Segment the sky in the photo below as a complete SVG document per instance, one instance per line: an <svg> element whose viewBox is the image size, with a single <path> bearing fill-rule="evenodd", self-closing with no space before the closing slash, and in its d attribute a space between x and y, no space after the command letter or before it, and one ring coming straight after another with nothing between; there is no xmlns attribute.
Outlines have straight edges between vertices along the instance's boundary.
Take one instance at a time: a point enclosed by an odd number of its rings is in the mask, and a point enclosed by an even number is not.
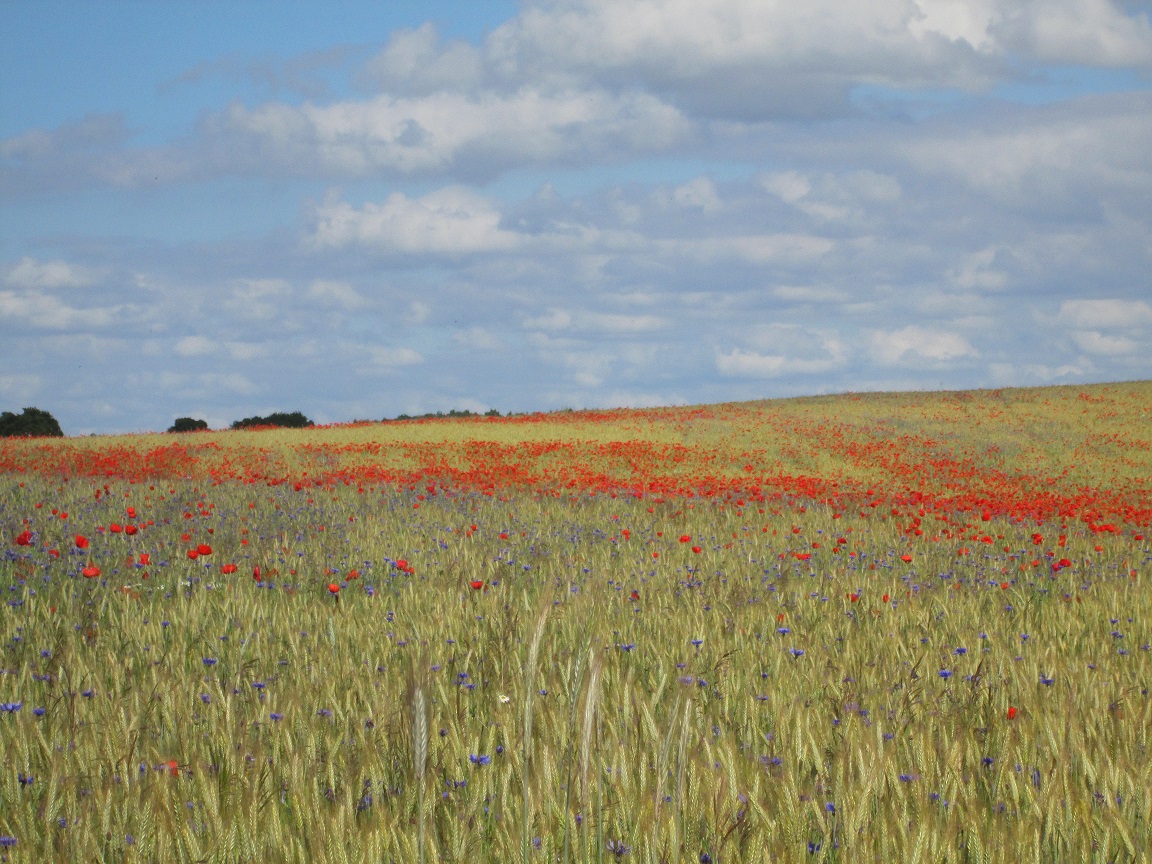
<svg viewBox="0 0 1152 864"><path fill-rule="evenodd" d="M396 0L171 0L167 2L0 1L0 410L48 409L70 435L164 430L178 417L201 418L217 429L243 417L295 410L322 424L448 410L546 411L564 408L679 405L841 392L1009 387L1152 379L1152 3L1096 0Z"/></svg>

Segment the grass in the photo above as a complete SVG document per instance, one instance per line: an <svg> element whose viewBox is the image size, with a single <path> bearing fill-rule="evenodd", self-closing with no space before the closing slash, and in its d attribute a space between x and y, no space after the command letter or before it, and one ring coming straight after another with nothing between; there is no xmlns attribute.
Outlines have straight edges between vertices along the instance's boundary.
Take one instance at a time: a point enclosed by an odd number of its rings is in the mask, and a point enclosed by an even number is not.
<svg viewBox="0 0 1152 864"><path fill-rule="evenodd" d="M178 439L201 463L130 459L172 445L170 437L0 443L4 652L0 682L0 832L7 861L875 861L1143 860L1152 822L1148 501L1141 384L1064 390L830 398L522 421L445 421L280 433L242 432ZM273 471L243 473L254 450ZM387 460L403 436L407 462Z"/></svg>

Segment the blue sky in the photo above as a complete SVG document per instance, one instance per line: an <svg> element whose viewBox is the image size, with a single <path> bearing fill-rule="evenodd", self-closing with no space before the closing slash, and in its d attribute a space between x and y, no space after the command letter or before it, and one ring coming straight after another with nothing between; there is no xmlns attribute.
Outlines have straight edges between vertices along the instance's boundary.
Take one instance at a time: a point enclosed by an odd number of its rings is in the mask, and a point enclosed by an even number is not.
<svg viewBox="0 0 1152 864"><path fill-rule="evenodd" d="M540 0L536 2L76 2L7 0L0 5L0 409L46 408L73 434L164 429L178 416L204 417L215 428L251 414L299 410L324 423L457 408L512 410L684 404L845 391L1019 386L1152 378L1152 29L1149 3L1096 0L816 0L802 5L745 0Z"/></svg>

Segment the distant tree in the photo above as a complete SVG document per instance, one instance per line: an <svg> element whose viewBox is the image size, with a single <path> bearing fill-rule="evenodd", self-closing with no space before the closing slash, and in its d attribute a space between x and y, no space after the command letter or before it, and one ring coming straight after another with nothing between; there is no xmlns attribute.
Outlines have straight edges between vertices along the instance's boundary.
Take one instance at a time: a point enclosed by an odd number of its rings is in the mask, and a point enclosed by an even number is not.
<svg viewBox="0 0 1152 864"><path fill-rule="evenodd" d="M20 415L6 411L0 414L0 437L63 437L63 433L58 422L49 412L33 407L25 407Z"/></svg>
<svg viewBox="0 0 1152 864"><path fill-rule="evenodd" d="M206 421L201 419L195 419L188 417L182 417L176 419L173 425L167 431L171 433L178 433L205 430L209 429Z"/></svg>
<svg viewBox="0 0 1152 864"><path fill-rule="evenodd" d="M231 429L239 429L263 426L273 426L287 428L305 428L314 425L301 411L289 413L277 412L264 417L251 417L236 421L231 424Z"/></svg>

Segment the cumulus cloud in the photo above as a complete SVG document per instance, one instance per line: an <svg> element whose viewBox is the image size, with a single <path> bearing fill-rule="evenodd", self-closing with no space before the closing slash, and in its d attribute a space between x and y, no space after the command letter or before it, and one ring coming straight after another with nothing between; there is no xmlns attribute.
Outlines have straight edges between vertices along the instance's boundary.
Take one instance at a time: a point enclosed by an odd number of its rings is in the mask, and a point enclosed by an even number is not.
<svg viewBox="0 0 1152 864"><path fill-rule="evenodd" d="M440 253L448 255L511 250L519 243L516 234L500 228L501 215L490 201L463 187L448 187L413 200L400 192L392 193L383 204L368 203L359 208L337 201L330 201L317 209L312 239L318 247L361 246L381 251L408 254Z"/></svg>
<svg viewBox="0 0 1152 864"><path fill-rule="evenodd" d="M1152 325L1152 303L1142 300L1102 299L1072 299L1063 301L1060 306L1059 320L1065 324L1089 328L1119 328L1140 327Z"/></svg>
<svg viewBox="0 0 1152 864"><path fill-rule="evenodd" d="M89 269L58 260L42 262L30 257L25 257L4 272L3 282L11 287L30 290L82 287L92 284L95 280L95 276Z"/></svg>
<svg viewBox="0 0 1152 864"><path fill-rule="evenodd" d="M78 308L68 305L52 295L0 291L0 321L8 320L19 325L60 330L80 328L100 328L108 326L114 319L115 310Z"/></svg>
<svg viewBox="0 0 1152 864"><path fill-rule="evenodd" d="M922 327L918 325L911 325L895 331L876 331L871 334L871 348L874 359L883 365L894 365L906 360L919 361L949 361L967 357L976 357L980 354L968 341L958 334L946 331Z"/></svg>

